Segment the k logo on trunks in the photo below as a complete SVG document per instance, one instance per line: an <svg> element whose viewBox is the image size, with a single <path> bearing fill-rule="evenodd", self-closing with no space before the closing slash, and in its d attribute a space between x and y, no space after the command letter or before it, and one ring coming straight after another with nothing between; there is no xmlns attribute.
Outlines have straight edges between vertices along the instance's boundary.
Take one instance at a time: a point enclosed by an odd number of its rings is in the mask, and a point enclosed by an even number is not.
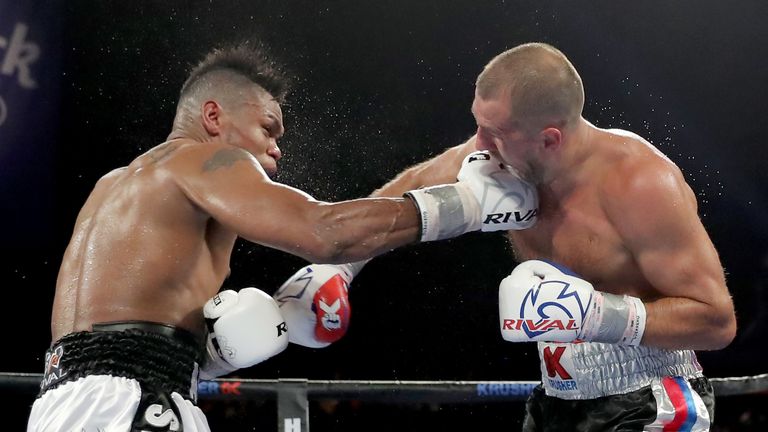
<svg viewBox="0 0 768 432"><path fill-rule="evenodd" d="M586 314L587 308L591 301L591 295L582 298L579 292L572 289L568 282L556 280L547 280L532 286L526 294L520 309L520 317L528 317L524 319L518 319L513 323L509 323L509 327L518 330L523 330L529 338L534 339L552 330L574 331L574 337L580 332L576 322L582 322ZM575 317L572 311L578 312L581 316Z"/></svg>

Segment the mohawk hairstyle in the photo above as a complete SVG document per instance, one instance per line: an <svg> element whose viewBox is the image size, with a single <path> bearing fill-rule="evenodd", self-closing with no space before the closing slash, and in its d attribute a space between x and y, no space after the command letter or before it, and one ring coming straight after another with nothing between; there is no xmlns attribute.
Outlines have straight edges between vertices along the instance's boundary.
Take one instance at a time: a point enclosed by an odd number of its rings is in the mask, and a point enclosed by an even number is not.
<svg viewBox="0 0 768 432"><path fill-rule="evenodd" d="M182 87L180 93L181 98L194 89L197 83L204 80L205 75L215 71L229 71L242 76L261 87L273 96L279 103L283 102L290 86L289 80L285 75L281 65L270 58L262 45L248 42L244 42L237 45L216 49L211 52L198 64L192 69L188 78Z"/></svg>

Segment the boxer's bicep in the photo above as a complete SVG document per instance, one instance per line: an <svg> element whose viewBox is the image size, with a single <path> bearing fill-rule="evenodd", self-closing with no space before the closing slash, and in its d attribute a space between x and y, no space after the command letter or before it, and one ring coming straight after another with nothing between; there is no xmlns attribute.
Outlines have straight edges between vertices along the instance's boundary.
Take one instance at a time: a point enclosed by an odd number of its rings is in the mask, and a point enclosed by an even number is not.
<svg viewBox="0 0 768 432"><path fill-rule="evenodd" d="M695 347L699 349L713 349L728 343L735 328L733 306L725 284L722 267L714 247L698 217L693 194L679 175L656 171L655 175L629 176L639 180L630 180L623 194L613 195L605 207L625 246L637 264L645 280L652 286L653 292L641 293L641 297L647 297L648 324L644 343L662 347Z"/></svg>
<svg viewBox="0 0 768 432"><path fill-rule="evenodd" d="M452 147L437 156L406 169L385 185L373 192L370 196L379 197L400 197L407 191L435 185L453 183L455 182L463 160L468 154L476 150L474 135L465 142L457 146Z"/></svg>
<svg viewBox="0 0 768 432"><path fill-rule="evenodd" d="M194 151L186 155L184 160L176 165L176 181L187 197L198 209L238 235L251 241L265 243L275 236L275 232L289 231L284 235L290 241L304 234L302 227L306 225L304 218L308 204L313 199L303 192L271 181L256 159L245 150L229 146L212 147L208 149ZM287 226L295 226L289 230Z"/></svg>
<svg viewBox="0 0 768 432"><path fill-rule="evenodd" d="M713 321L731 319L733 306L725 284L725 279L718 255L698 216L695 197L680 175L673 172L660 174L654 171L654 175L636 176L639 180L629 182L624 194L614 197L615 204L606 206L610 217L644 277L653 288L657 297L673 299L666 302L657 302L664 310L681 318L691 315L712 317Z"/></svg>
<svg viewBox="0 0 768 432"><path fill-rule="evenodd" d="M707 303L721 295L725 290L723 272L716 252L698 216L695 199L690 190L680 177L670 173L645 177L628 185L628 190L618 198L620 204L615 207L611 218L626 246L638 264L643 275L658 293L665 296L684 297Z"/></svg>

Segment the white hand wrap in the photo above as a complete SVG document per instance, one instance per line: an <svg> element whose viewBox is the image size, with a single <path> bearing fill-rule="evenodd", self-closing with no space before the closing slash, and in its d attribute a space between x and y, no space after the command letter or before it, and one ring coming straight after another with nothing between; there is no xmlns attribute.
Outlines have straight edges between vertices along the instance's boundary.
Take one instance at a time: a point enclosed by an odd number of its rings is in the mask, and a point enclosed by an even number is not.
<svg viewBox="0 0 768 432"><path fill-rule="evenodd" d="M505 340L515 342L539 341L546 342L570 342L577 340L634 345L639 345L645 328L646 313L642 300L629 296L622 296L596 291L590 283L547 262L531 260L518 265L510 275L500 283L499 297L500 324L502 336Z"/></svg>
<svg viewBox="0 0 768 432"><path fill-rule="evenodd" d="M413 199L419 210L421 218L421 242L450 238L471 231L519 230L529 228L535 224L538 210L538 198L536 190L533 186L518 177L514 171L487 152L474 152L465 158L458 176L458 182L450 185L440 185L406 192L406 195Z"/></svg>
<svg viewBox="0 0 768 432"><path fill-rule="evenodd" d="M207 346L207 360L201 369L200 375L201 379L211 379L228 373L240 368L248 367L261 362L283 351L288 346L288 335L285 321L275 300L267 294L255 288L244 288L239 291L227 290L221 292L204 304L203 312L209 327Z"/></svg>

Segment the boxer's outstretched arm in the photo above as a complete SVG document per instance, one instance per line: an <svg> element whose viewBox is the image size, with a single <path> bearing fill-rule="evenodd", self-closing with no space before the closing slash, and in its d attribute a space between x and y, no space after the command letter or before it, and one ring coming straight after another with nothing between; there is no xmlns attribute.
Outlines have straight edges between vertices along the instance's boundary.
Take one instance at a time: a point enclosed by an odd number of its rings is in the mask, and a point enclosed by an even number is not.
<svg viewBox="0 0 768 432"><path fill-rule="evenodd" d="M318 263L340 263L368 258L402 245L416 241L419 233L419 218L416 208L410 199L371 198L335 203L317 201L302 191L271 181L255 158L243 149L212 143L187 149L175 158L175 181L191 201L204 213L245 239L284 251Z"/></svg>
<svg viewBox="0 0 768 432"><path fill-rule="evenodd" d="M435 185L455 182L463 160L467 155L476 150L473 136L465 142L457 146L452 147L435 157L406 169L382 187L372 193L371 197L400 197L407 191Z"/></svg>
<svg viewBox="0 0 768 432"><path fill-rule="evenodd" d="M695 196L684 180L680 171L664 162L654 162L622 171L626 174L618 183L609 181L603 205L610 220L614 223L645 277L659 295L657 299L644 299L647 315L647 320L642 344L670 349L719 349L728 345L735 336L736 328L735 312L718 255L698 216Z"/></svg>

